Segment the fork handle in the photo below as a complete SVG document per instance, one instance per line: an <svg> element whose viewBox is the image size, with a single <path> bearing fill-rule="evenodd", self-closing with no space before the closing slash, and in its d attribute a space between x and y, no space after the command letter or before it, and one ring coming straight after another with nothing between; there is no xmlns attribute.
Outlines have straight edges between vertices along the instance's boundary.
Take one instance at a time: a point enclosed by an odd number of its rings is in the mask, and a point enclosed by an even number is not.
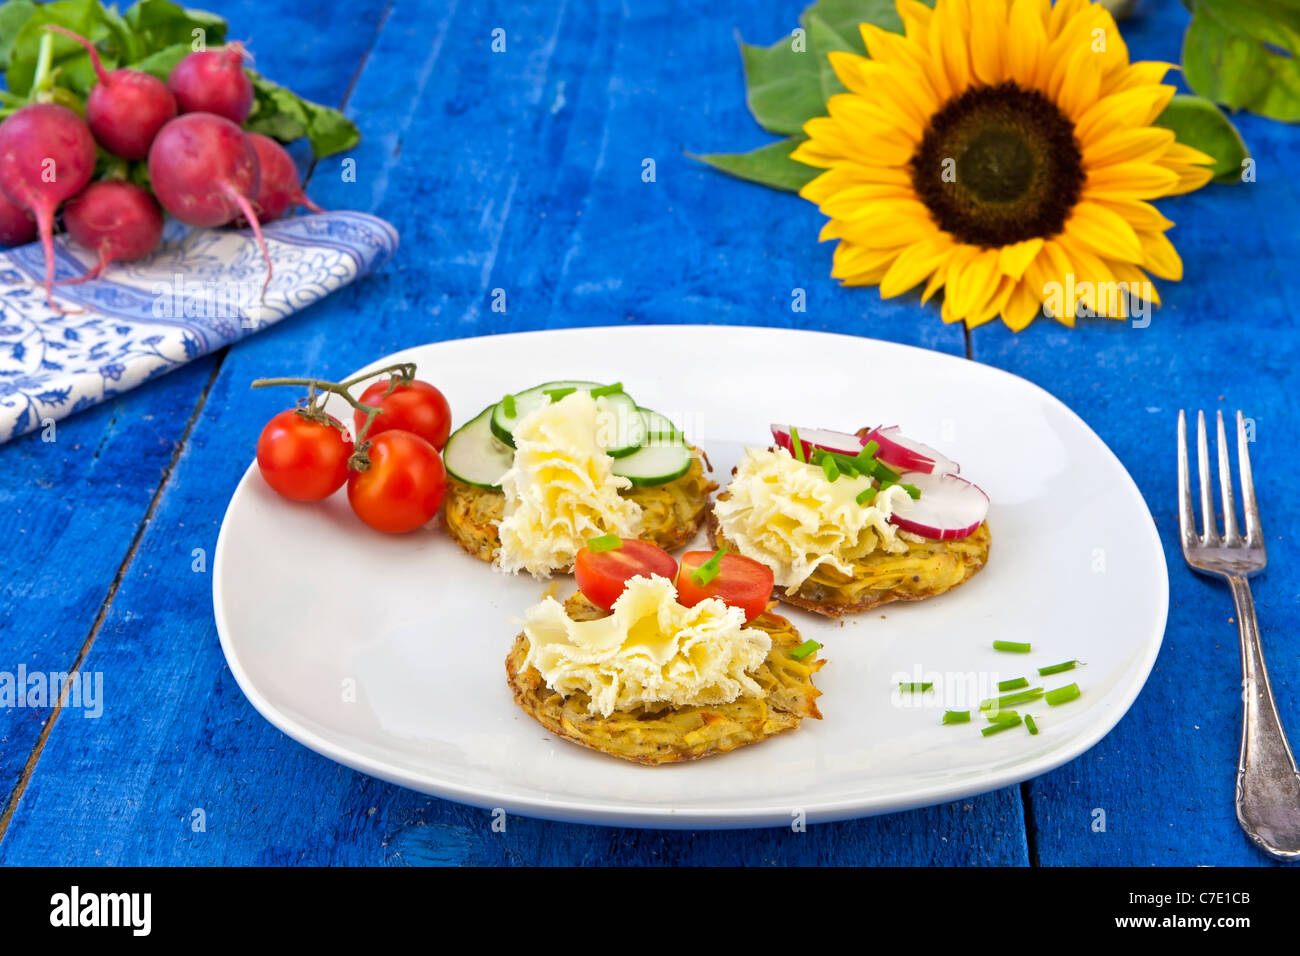
<svg viewBox="0 0 1300 956"><path fill-rule="evenodd" d="M1239 823L1252 840L1268 854L1282 860L1300 860L1300 775L1279 718L1265 663L1254 605L1247 579L1233 574L1228 578L1235 606L1239 630L1242 665L1243 727L1237 782L1236 807Z"/></svg>

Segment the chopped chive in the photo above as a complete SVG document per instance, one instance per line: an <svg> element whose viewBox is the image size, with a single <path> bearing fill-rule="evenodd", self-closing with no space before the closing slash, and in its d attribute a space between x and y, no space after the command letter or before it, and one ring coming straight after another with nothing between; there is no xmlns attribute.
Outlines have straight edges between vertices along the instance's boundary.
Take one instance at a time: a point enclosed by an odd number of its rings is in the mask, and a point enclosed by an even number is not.
<svg viewBox="0 0 1300 956"><path fill-rule="evenodd" d="M994 650L1018 653L1031 653L1031 643L1023 643L995 640L992 645Z"/></svg>
<svg viewBox="0 0 1300 956"><path fill-rule="evenodd" d="M997 689L1000 691L1010 691L1020 689L1028 686L1027 678L1021 677L997 683Z"/></svg>
<svg viewBox="0 0 1300 956"><path fill-rule="evenodd" d="M797 429L791 425L790 433L790 437L792 449L794 456L800 462L807 463L807 459L804 450L802 441L799 437Z"/></svg>
<svg viewBox="0 0 1300 956"><path fill-rule="evenodd" d="M720 571L720 564L723 556L726 552L726 548L720 548L709 559L691 574L692 581L699 587L704 587L715 578Z"/></svg>
<svg viewBox="0 0 1300 956"><path fill-rule="evenodd" d="M880 446L876 441L872 440L865 443L862 449L857 455L861 458L871 458L875 456Z"/></svg>
<svg viewBox="0 0 1300 956"><path fill-rule="evenodd" d="M905 483L898 485L901 487L908 493L909 497L915 500L919 499L921 495L921 490L914 485Z"/></svg>
<svg viewBox="0 0 1300 956"><path fill-rule="evenodd" d="M594 553L601 553L622 548L622 541L621 537L613 533L609 533L601 536L592 538L587 541L587 548Z"/></svg>
<svg viewBox="0 0 1300 956"><path fill-rule="evenodd" d="M510 418L514 418L517 412L514 394L506 394L502 401L503 411L506 417Z"/></svg>
<svg viewBox="0 0 1300 956"><path fill-rule="evenodd" d="M823 646L814 640L808 640L797 647L790 652L790 656L796 660L802 660L817 651Z"/></svg>
<svg viewBox="0 0 1300 956"><path fill-rule="evenodd" d="M544 394L550 395L550 401L554 403L559 401L568 395L576 391L576 387L565 387L556 389L544 390Z"/></svg>
<svg viewBox="0 0 1300 956"><path fill-rule="evenodd" d="M1042 686L1009 694L993 699L987 699L981 702L980 710L1000 710L1005 707L1036 700L1044 696L1044 690Z"/></svg>
<svg viewBox="0 0 1300 956"><path fill-rule="evenodd" d="M987 737L1018 725L1022 722L1021 717L1017 716L1012 720L998 721L990 724L989 726L982 728L981 732L983 736Z"/></svg>
<svg viewBox="0 0 1300 956"><path fill-rule="evenodd" d="M900 682L899 686L901 691L906 692L924 692L930 690L933 686L933 682Z"/></svg>
<svg viewBox="0 0 1300 956"><path fill-rule="evenodd" d="M623 385L620 381L609 385L601 386L590 389L590 393L593 398L598 398L623 392Z"/></svg>
<svg viewBox="0 0 1300 956"><path fill-rule="evenodd" d="M873 500L877 493L877 489L873 487L868 487L856 496L856 502L860 505L866 505Z"/></svg>
<svg viewBox="0 0 1300 956"><path fill-rule="evenodd" d="M1040 676L1048 676L1074 669L1078 661L1076 660L1070 660L1054 665L1037 669Z"/></svg>
<svg viewBox="0 0 1300 956"><path fill-rule="evenodd" d="M984 715L989 723L1011 722L1018 722L1020 719L1018 712L1011 710L1006 711L998 711Z"/></svg>
<svg viewBox="0 0 1300 956"><path fill-rule="evenodd" d="M969 722L971 718L970 711L945 711L942 722L946 725Z"/></svg>
<svg viewBox="0 0 1300 956"><path fill-rule="evenodd" d="M1056 706L1077 699L1081 694L1080 690L1076 682L1053 690L1046 693L1044 699L1049 706Z"/></svg>
<svg viewBox="0 0 1300 956"><path fill-rule="evenodd" d="M899 473L894 471L887 466L877 460L873 460L873 473L875 477L884 482L896 483L900 477Z"/></svg>
<svg viewBox="0 0 1300 956"><path fill-rule="evenodd" d="M832 457L826 456L821 461L822 467L827 480L833 483L840 475L839 469Z"/></svg>
<svg viewBox="0 0 1300 956"><path fill-rule="evenodd" d="M1032 716L1027 714L1024 719L1024 723L1031 735L1037 735L1039 731L1037 725Z"/></svg>

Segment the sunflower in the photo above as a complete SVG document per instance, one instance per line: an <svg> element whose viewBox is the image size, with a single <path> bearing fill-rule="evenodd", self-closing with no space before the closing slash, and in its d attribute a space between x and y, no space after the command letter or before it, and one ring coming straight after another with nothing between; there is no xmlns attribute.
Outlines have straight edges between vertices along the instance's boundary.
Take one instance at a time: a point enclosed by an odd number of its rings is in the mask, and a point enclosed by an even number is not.
<svg viewBox="0 0 1300 956"><path fill-rule="evenodd" d="M1152 125L1176 91L1161 82L1173 64L1131 61L1114 20L1103 6L1080 0L938 0L933 9L915 0L896 0L905 31L900 35L863 23L860 28L869 57L830 52L830 64L848 92L829 98L828 116L811 119L793 159L825 170L799 192L830 217L820 239L838 239L831 274L847 285L878 285L885 299L924 283L923 303L943 287L942 319L974 327L999 316L1017 332L1043 311L1072 326L1080 303L1096 315L1125 319L1136 303L1160 304L1148 275L1181 279L1182 262L1164 232L1173 225L1149 200L1197 189L1211 178L1212 157L1176 141L1174 132Z"/></svg>

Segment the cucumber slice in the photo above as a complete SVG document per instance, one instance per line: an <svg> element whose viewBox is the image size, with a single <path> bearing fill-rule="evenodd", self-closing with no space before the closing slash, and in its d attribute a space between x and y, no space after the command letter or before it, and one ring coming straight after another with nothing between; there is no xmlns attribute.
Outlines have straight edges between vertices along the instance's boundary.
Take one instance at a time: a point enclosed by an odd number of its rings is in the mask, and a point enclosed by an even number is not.
<svg viewBox="0 0 1300 956"><path fill-rule="evenodd" d="M604 396L615 416L607 429L608 433L597 436L601 445L610 456L616 458L632 454L644 443L646 431L644 418L634 400L628 394L620 392ZM571 380L550 382L527 389L514 395L514 416L508 416L503 402L497 405L491 417L491 430L496 439L514 448L513 431L518 422L533 411L552 400L551 392L557 389L585 389L600 388L600 383Z"/></svg>
<svg viewBox="0 0 1300 956"><path fill-rule="evenodd" d="M494 405L487 408L472 420L462 426L450 436L443 451L444 465L449 474L463 482L483 488L499 488L501 478L513 463L514 451L495 437L491 428L492 415L498 406Z"/></svg>
<svg viewBox="0 0 1300 956"><path fill-rule="evenodd" d="M616 393L604 397L609 404L606 408L613 413L613 421L603 420L603 424L609 428L610 434L601 433L597 435L598 442L611 457L618 459L635 453L646 443L647 427L645 416L632 398L624 393Z"/></svg>
<svg viewBox="0 0 1300 956"><path fill-rule="evenodd" d="M617 459L612 466L613 473L630 479L634 486L650 486L668 483L681 477L690 469L693 458L690 448L683 443L667 443L657 442L638 449L633 453Z"/></svg>
<svg viewBox="0 0 1300 956"><path fill-rule="evenodd" d="M684 439L683 432L669 419L661 413L641 406L640 410L645 420L646 426L646 437L648 443L679 442Z"/></svg>
<svg viewBox="0 0 1300 956"><path fill-rule="evenodd" d="M490 426L492 434L500 441L513 448L513 431L516 424L535 409L551 401L551 397L546 391L565 388L592 388L599 387L599 383L580 381L553 381L529 388L514 395L514 416L507 416L503 402L495 406L491 416Z"/></svg>

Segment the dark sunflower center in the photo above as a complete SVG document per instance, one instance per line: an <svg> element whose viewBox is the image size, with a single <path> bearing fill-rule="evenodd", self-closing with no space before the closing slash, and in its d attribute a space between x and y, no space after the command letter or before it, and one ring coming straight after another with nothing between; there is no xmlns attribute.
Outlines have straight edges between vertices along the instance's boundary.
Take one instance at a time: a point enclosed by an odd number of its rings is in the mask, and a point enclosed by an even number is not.
<svg viewBox="0 0 1300 956"><path fill-rule="evenodd" d="M997 86L973 88L946 103L932 118L909 166L917 194L940 227L963 242L984 247L997 247L1036 237L1049 237L1061 232L1083 186L1082 157L1071 121L1044 95L1009 82Z"/></svg>

